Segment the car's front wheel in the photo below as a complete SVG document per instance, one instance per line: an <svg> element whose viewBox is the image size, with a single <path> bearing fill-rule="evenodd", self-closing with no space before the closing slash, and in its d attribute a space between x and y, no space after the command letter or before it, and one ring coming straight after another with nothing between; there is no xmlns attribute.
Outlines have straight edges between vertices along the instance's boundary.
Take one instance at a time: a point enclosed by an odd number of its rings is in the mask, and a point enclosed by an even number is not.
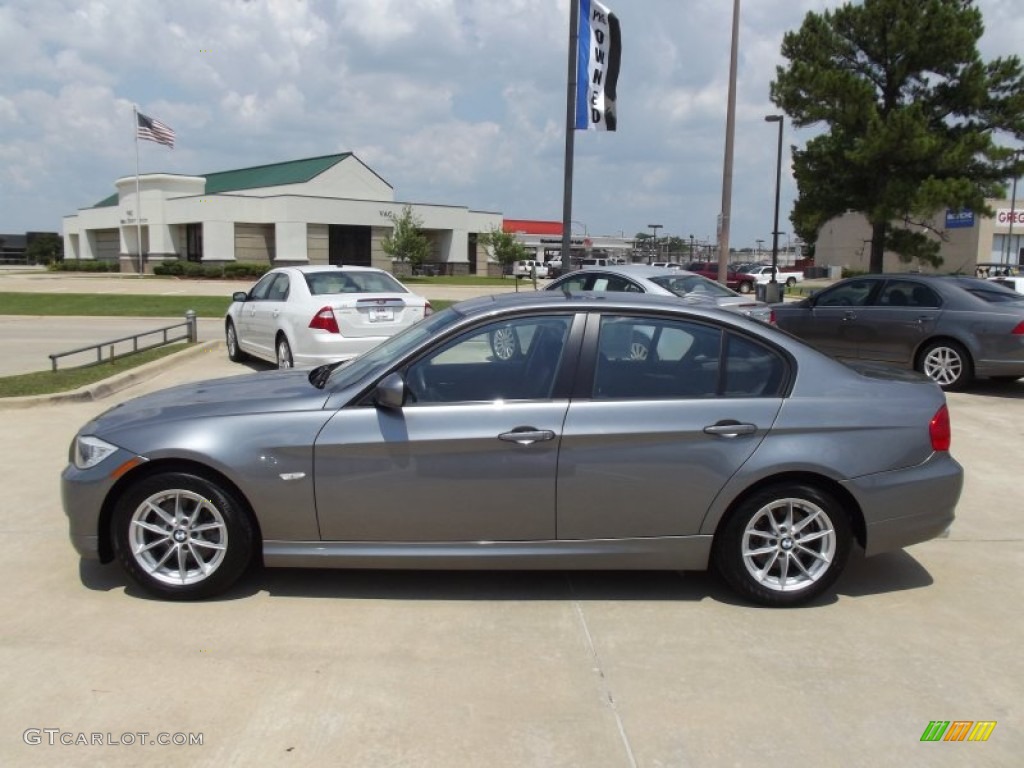
<svg viewBox="0 0 1024 768"><path fill-rule="evenodd" d="M790 277L785 281L785 285L789 288L791 288L795 286L797 281L794 277Z"/></svg>
<svg viewBox="0 0 1024 768"><path fill-rule="evenodd" d="M117 557L131 579L149 593L169 599L201 599L223 592L243 574L251 561L253 549L253 528L247 512L240 501L227 489L200 476L182 472L166 472L145 478L128 489L117 502L112 519L114 544Z"/></svg>
<svg viewBox="0 0 1024 768"><path fill-rule="evenodd" d="M293 355L287 338L281 335L276 342L276 360L278 369L290 369L294 367Z"/></svg>
<svg viewBox="0 0 1024 768"><path fill-rule="evenodd" d="M241 350L238 341L237 332L233 321L228 320L226 324L225 333L225 340L229 359L233 362L244 362L249 356Z"/></svg>
<svg viewBox="0 0 1024 768"><path fill-rule="evenodd" d="M830 587L839 576L847 560L851 545L851 529L846 510L828 494L810 485L795 483L787 483L764 488L742 501L723 523L715 537L712 562L716 570L735 591L757 603L768 606L795 606L809 601Z"/></svg>
<svg viewBox="0 0 1024 768"><path fill-rule="evenodd" d="M922 350L918 358L917 370L928 376L946 391L955 391L965 388L973 377L973 366L969 354L964 347L954 341L940 340L931 343Z"/></svg>
<svg viewBox="0 0 1024 768"><path fill-rule="evenodd" d="M745 281L740 283L738 287L738 291L743 294L750 294L753 290L753 285L750 281Z"/></svg>

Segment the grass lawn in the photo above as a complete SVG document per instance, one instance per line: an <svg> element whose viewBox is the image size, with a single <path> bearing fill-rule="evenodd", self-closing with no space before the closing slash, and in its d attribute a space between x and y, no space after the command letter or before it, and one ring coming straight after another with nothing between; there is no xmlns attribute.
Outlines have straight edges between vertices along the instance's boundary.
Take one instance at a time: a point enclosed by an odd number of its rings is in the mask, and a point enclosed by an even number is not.
<svg viewBox="0 0 1024 768"><path fill-rule="evenodd" d="M44 371L4 377L0 377L0 397L11 397L48 394L69 391L107 378L183 350L193 345L177 343L149 350L108 362L76 368L69 368L56 371Z"/></svg>
<svg viewBox="0 0 1024 768"><path fill-rule="evenodd" d="M57 316L183 317L189 309L195 310L198 317L211 318L223 317L231 302L230 297L204 296L167 296L100 294L63 294L2 292L0 296L0 315ZM455 302L443 300L430 300L435 310L442 309Z"/></svg>
<svg viewBox="0 0 1024 768"><path fill-rule="evenodd" d="M230 297L206 296L168 296L61 293L57 294L5 292L0 294L0 314L40 316L124 316L147 317L182 317L190 309L195 310L198 317L222 317L230 304Z"/></svg>

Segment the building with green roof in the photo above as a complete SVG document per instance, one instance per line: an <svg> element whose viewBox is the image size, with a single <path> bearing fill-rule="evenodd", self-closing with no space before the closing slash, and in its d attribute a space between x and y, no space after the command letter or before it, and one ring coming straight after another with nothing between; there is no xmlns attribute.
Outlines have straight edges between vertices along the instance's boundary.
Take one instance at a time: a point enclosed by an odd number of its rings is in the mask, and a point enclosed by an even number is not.
<svg viewBox="0 0 1024 768"><path fill-rule="evenodd" d="M153 266L170 259L210 263L245 261L279 266L301 264L355 264L396 271L396 266L381 247L381 242L392 230L393 217L409 205L432 245L428 265L445 274L487 273L488 261L485 249L477 245L478 235L502 226L502 214L471 210L467 207L396 201L393 187L350 152L191 176L156 172L117 179L116 193L63 219L65 258L118 260L122 272L152 271Z"/></svg>

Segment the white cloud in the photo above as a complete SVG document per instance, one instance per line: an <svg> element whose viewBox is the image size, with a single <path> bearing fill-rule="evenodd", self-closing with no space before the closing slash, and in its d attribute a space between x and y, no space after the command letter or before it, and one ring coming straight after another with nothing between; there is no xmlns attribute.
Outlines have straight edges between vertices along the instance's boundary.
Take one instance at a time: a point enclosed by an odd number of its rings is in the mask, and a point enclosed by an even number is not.
<svg viewBox="0 0 1024 768"><path fill-rule="evenodd" d="M462 204L515 217L561 218L568 0L149 0L7 0L0 8L0 233L59 228L60 217L112 193L114 178L134 172L132 104L171 125L179 136L174 150L143 143L142 169L196 173L351 150L395 186L398 199ZM644 230L650 221L664 224L666 233L712 235L720 206L731 10L727 0L608 0L621 19L625 39L620 91L620 130L614 135L576 134L574 217L595 233ZM775 156L774 128L762 120L773 109L767 97L784 31L797 28L806 12L838 5L824 0L761 0L743 3L733 208L733 243L751 243L771 229ZM989 29L981 47L986 57L1017 52L1024 30L1018 0L980 0ZM784 170L783 211L787 211L796 189ZM786 125L786 168L789 144L806 139Z"/></svg>

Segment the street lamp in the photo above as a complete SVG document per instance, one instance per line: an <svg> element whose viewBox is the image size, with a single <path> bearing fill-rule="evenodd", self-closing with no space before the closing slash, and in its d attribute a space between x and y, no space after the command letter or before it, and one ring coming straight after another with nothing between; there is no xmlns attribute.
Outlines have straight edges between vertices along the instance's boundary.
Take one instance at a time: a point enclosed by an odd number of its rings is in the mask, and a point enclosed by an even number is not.
<svg viewBox="0 0 1024 768"><path fill-rule="evenodd" d="M766 122L778 122L778 139L777 162L775 199L773 235L772 256L771 264L772 268L770 282L766 287L765 300L770 303L781 301L781 292L777 277L778 247L778 237L780 233L778 229L780 195L782 147L784 115L769 115L764 118Z"/></svg>
<svg viewBox="0 0 1024 768"><path fill-rule="evenodd" d="M657 230L664 227L660 224L648 224L648 227L652 230L653 236L653 244L652 248L653 252L655 258L657 258Z"/></svg>
<svg viewBox="0 0 1024 768"><path fill-rule="evenodd" d="M694 243L695 239L693 234L689 234L690 244L690 262L694 261Z"/></svg>

